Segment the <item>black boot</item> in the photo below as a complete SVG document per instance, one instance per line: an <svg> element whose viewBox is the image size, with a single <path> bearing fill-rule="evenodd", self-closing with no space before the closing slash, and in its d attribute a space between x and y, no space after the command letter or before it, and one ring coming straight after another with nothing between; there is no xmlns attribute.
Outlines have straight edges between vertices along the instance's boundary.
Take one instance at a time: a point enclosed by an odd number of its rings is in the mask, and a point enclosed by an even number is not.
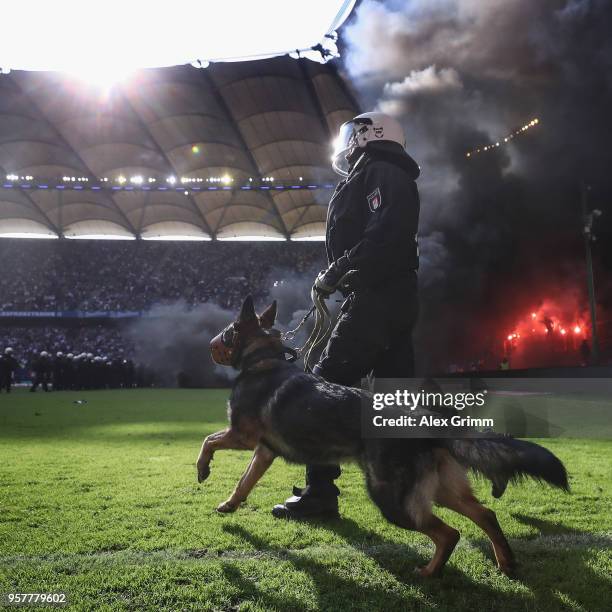
<svg viewBox="0 0 612 612"><path fill-rule="evenodd" d="M320 518L335 518L339 517L338 508L338 499L339 491L333 482L341 473L339 466L333 465L316 465L307 467L306 474L307 486L303 489L293 487L293 496L289 497L283 504L278 504L273 508L272 513L276 518L295 519Z"/></svg>
<svg viewBox="0 0 612 612"><path fill-rule="evenodd" d="M277 518L292 519L296 520L314 518L339 518L338 505L338 495L332 494L322 496L312 492L309 486L303 489L296 487L293 488L293 496L289 497L283 504L278 504L273 507L272 512L273 516Z"/></svg>

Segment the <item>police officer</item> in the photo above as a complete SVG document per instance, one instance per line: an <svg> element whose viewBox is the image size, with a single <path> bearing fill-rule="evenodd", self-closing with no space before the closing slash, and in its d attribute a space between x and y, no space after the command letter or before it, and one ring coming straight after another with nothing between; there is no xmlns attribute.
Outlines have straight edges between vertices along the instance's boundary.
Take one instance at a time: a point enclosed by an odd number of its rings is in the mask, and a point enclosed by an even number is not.
<svg viewBox="0 0 612 612"><path fill-rule="evenodd" d="M347 272L355 270L342 293L348 294L327 346L313 371L328 381L358 387L361 379L371 373L380 378L407 378L413 376L414 364L412 333L418 314L417 283L418 256L417 235L420 204L416 181L421 170L406 151L404 132L398 121L382 113L371 112L360 115L340 127L333 158L333 169L345 178L337 186L329 204L326 227L326 249L329 266L316 277L315 289L327 298L334 293ZM305 489L294 488L294 495L273 508L273 515L279 518L299 518L333 516L338 514L338 489L333 481L341 474L338 465L309 465L306 471Z"/></svg>
<svg viewBox="0 0 612 612"><path fill-rule="evenodd" d="M64 390L66 383L65 377L66 371L66 358L62 351L57 351L53 361L52 370L53 390L56 391Z"/></svg>
<svg viewBox="0 0 612 612"><path fill-rule="evenodd" d="M75 357L73 353L69 353L65 356L64 373L64 385L65 389L73 390L75 386L74 377L74 361Z"/></svg>
<svg viewBox="0 0 612 612"><path fill-rule="evenodd" d="M48 392L49 388L48 386L51 381L52 366L48 351L43 350L35 360L34 359L32 370L33 368L34 378L30 391L35 393L39 385L42 386L43 392Z"/></svg>
<svg viewBox="0 0 612 612"><path fill-rule="evenodd" d="M3 354L0 358L0 392L5 389L7 393L10 393L13 379L14 373L18 368L19 364L13 354L13 349L10 347L6 347Z"/></svg>

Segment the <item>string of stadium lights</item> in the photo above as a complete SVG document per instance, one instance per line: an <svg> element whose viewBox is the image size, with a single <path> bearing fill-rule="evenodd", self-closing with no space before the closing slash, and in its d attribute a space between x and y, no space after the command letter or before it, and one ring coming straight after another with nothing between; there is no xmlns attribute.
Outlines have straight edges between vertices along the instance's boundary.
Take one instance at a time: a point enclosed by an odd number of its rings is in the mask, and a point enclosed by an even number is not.
<svg viewBox="0 0 612 612"><path fill-rule="evenodd" d="M466 153L466 157L470 158L479 153L486 152L494 149L506 144L515 138L533 127L537 126L540 122L539 118L535 118L513 132L507 135L498 141L497 142L482 146Z"/></svg>
<svg viewBox="0 0 612 612"><path fill-rule="evenodd" d="M170 176L160 181L154 177L145 177L141 175L134 175L129 178L121 174L114 179L103 177L94 183L90 178L82 176L64 176L60 179L36 179L31 175L19 175L12 173L6 175L6 182L0 183L0 187L7 189L15 187L26 189L69 189L78 190L89 189L93 191L104 190L123 191L139 190L148 191L152 190L165 191L172 189L183 192L186 196L192 191L243 190L265 190L306 189L310 190L321 189L334 189L334 183L313 184L305 184L300 176L298 185L280 183L269 185L275 182L275 176L266 176L255 180L250 176L248 185L234 186L234 178L227 174L207 178L199 177L180 177ZM537 117L526 124L494 143L482 146L466 153L466 158L470 158L480 153L495 149L541 123ZM194 145L193 152L198 152L199 148ZM221 187L216 186L221 183Z"/></svg>
<svg viewBox="0 0 612 612"><path fill-rule="evenodd" d="M187 195L191 192L205 191L262 190L302 190L331 189L335 188L335 183L308 183L300 176L297 184L277 182L274 176L268 176L255 179L251 176L248 183L241 185L234 185L234 178L227 174L222 176L205 178L199 177L180 177L170 176L165 179L160 179L138 175L127 177L120 175L114 179L103 177L95 181L85 176L64 176L60 179L46 179L36 178L31 175L18 175L13 173L6 175L6 182L0 183L1 188L42 189L108 191L182 191Z"/></svg>

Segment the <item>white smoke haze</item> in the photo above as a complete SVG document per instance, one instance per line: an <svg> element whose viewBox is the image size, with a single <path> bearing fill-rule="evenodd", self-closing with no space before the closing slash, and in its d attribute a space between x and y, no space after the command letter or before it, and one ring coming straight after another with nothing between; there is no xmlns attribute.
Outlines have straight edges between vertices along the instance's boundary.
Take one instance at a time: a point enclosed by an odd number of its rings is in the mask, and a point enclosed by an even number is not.
<svg viewBox="0 0 612 612"><path fill-rule="evenodd" d="M146 316L131 324L126 332L135 346L135 360L153 371L164 386L206 387L225 386L237 375L232 368L215 365L211 359L209 345L211 339L238 316L238 310L225 309L211 301L191 308L183 299L173 303L154 306ZM312 268L301 273L283 268L272 269L264 285L270 295L267 300L256 302L256 312L262 312L275 298L278 302L278 315L275 327L282 332L296 327L311 306L310 291L319 268ZM301 346L312 329L313 321L312 317L289 344L294 347ZM337 313L337 305L333 297L328 306L333 313Z"/></svg>
<svg viewBox="0 0 612 612"><path fill-rule="evenodd" d="M141 318L126 329L135 347L135 360L154 372L164 386L220 386L227 383L233 376L233 371L229 368L218 366L212 362L209 347L210 340L235 318L237 314L212 303L206 303L191 309L184 301L180 300L175 303L155 306L149 311L148 316Z"/></svg>
<svg viewBox="0 0 612 612"><path fill-rule="evenodd" d="M383 91L384 97L396 98L424 92L439 92L451 89L459 89L463 86L458 73L454 68L445 68L437 71L435 64L421 70L414 70L401 81L389 82L384 85Z"/></svg>

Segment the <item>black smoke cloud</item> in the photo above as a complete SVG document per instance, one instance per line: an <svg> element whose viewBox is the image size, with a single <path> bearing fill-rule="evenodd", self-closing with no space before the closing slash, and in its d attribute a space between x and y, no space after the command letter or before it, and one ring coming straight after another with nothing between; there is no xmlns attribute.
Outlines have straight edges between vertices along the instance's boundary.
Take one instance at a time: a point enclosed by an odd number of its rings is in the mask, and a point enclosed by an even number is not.
<svg viewBox="0 0 612 612"><path fill-rule="evenodd" d="M500 357L491 347L500 347L505 328L536 301L556 297L585 286L579 198L581 181L591 184L591 206L605 210L596 254L600 308L610 308L609 224L612 216L612 155L608 140L612 129L612 4L604 0L427 0L385 1L363 0L343 32L344 70L357 91L364 110L376 108L400 118L406 130L408 150L421 165L420 189L422 201L420 233L422 314L418 332L421 366L434 369L454 361L480 358L489 349L492 362ZM541 123L508 144L467 159L465 153L481 145L493 143L536 116Z"/></svg>

